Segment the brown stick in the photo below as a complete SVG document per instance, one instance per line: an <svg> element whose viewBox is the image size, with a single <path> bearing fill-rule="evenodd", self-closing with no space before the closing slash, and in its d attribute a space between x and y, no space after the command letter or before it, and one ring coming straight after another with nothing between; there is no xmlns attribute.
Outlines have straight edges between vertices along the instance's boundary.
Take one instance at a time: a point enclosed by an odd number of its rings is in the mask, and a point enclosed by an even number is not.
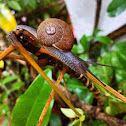
<svg viewBox="0 0 126 126"><path fill-rule="evenodd" d="M6 57L17 59L21 60L26 61L26 60L23 56L12 53L8 54ZM4 51L0 51L0 54L4 53L2 52Z"/></svg>
<svg viewBox="0 0 126 126"><path fill-rule="evenodd" d="M101 6L102 0L97 0L96 3L97 3L96 7L96 11L95 20L94 31L97 27L99 22L100 13L101 9Z"/></svg>
<svg viewBox="0 0 126 126"><path fill-rule="evenodd" d="M46 114L48 109L53 97L54 97L55 90L53 89L51 92L49 97L46 103L45 107L44 107L39 119L37 126L41 126L42 123ZM61 81L63 77L66 72L67 68L65 67L61 72L55 84L57 87Z"/></svg>
<svg viewBox="0 0 126 126"><path fill-rule="evenodd" d="M126 32L126 25L123 26L109 34L108 37L111 39L113 39L125 34Z"/></svg>
<svg viewBox="0 0 126 126"><path fill-rule="evenodd" d="M2 59L15 50L15 49L11 44L4 52L0 54L0 61Z"/></svg>
<svg viewBox="0 0 126 126"><path fill-rule="evenodd" d="M65 80L64 76L63 78L64 84L66 91L68 100L71 101L68 90Z"/></svg>

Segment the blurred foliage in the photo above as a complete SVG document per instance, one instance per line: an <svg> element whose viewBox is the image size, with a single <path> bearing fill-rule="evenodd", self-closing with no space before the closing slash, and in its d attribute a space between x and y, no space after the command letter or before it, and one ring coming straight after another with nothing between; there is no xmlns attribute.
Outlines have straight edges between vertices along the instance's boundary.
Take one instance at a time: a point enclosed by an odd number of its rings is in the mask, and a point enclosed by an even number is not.
<svg viewBox="0 0 126 126"><path fill-rule="evenodd" d="M114 17L117 16L123 12L126 8L126 0L112 0L112 1L109 5L107 9L108 14L110 17Z"/></svg>
<svg viewBox="0 0 126 126"><path fill-rule="evenodd" d="M39 74L33 82L33 79L29 72L30 72L29 64L24 65L20 65L20 63L15 61L11 59L6 59L0 62L0 70L2 70L2 78L0 81L0 116L5 116L2 126L8 126L9 124L8 118L9 118L11 112L12 122L13 126L31 126L36 124L39 118L41 112L48 98L51 88L47 83ZM114 43L115 42L106 36L98 35L102 31L99 29L95 29L93 35L87 36L88 35L83 35L80 41L80 45L74 44L72 51L79 57L84 60L96 62L108 65L115 66L113 67L105 67L97 65L98 66L89 65L89 69L101 80L126 96L126 78L125 80L126 72L126 51L124 47L126 47L126 41ZM56 17L64 20L70 23L66 9L62 10L62 8L60 5L60 1L54 0L0 0L0 26L5 33L1 32L3 34L7 33L15 28L17 24L24 24L32 26L37 28L41 21L48 18L52 17ZM117 116L122 113L122 119L126 121L126 105L116 98L111 94L96 84L94 85L99 88L100 92L104 94L106 98L104 109L104 113L105 112L113 116ZM89 92L87 88L83 86L75 79L70 77L69 75L65 74L65 78L69 91L77 95L78 95L79 99L84 101L89 104L94 104L94 98L93 93ZM62 118L57 113L51 113L53 105L53 100L42 125L46 125L49 123L50 126L62 126L64 122ZM108 12L109 16L116 16L125 10L126 6L125 0L113 0L108 7ZM105 126L107 125L97 120L90 120L86 114L85 119L88 123L89 126ZM74 123L69 123L69 126L78 126L81 120L75 119ZM48 69L44 72L51 78L52 71ZM85 123L83 123L83 126L88 125ZM53 67L49 67L50 68L54 71ZM43 68L45 69L48 68L48 66ZM67 112L72 116L68 110ZM7 70L4 69L7 68Z"/></svg>
<svg viewBox="0 0 126 126"><path fill-rule="evenodd" d="M57 115L52 113L50 118L49 125L52 126L62 126L62 123L60 117Z"/></svg>
<svg viewBox="0 0 126 126"><path fill-rule="evenodd" d="M30 11L36 8L45 6L46 5L50 3L50 0L45 0L47 1L43 0L1 0L1 2L7 4L7 6L16 11L23 12ZM51 2L56 2L56 0L52 0Z"/></svg>
<svg viewBox="0 0 126 126"><path fill-rule="evenodd" d="M17 24L16 23L15 17L13 16L11 12L5 4L1 3L0 4L0 27L7 33L8 33L13 30L15 29Z"/></svg>
<svg viewBox="0 0 126 126"><path fill-rule="evenodd" d="M107 126L107 125L98 120L94 120L89 122L89 126Z"/></svg>

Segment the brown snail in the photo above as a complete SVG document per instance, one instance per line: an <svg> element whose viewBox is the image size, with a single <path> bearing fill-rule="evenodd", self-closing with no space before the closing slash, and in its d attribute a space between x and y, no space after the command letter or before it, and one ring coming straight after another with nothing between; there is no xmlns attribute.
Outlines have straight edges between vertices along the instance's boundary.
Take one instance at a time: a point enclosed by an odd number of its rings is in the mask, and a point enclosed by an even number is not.
<svg viewBox="0 0 126 126"><path fill-rule="evenodd" d="M22 25L18 25L16 29L17 30L12 31L7 35L7 39L11 42L12 45L3 53L2 53L0 58L2 59L3 58L11 52L17 49L37 70L42 73L40 68L39 67L30 56L25 49L25 48L32 53L33 52L33 54L40 53L47 54L57 59L63 63L71 69L69 72L72 70L75 71L78 79L84 79L81 77L85 77L86 76L91 80L98 84L102 87L110 92L114 95L119 98L126 103L126 98L100 80L88 69L86 65L89 62L84 61L81 59L76 55L70 51L69 52L65 52L61 51L62 50L65 50L65 48L61 48L59 47L65 47L66 43L65 45L64 42L72 39L69 38L72 36L73 39L73 33L70 35L69 33L72 32L69 27L66 26L69 26L62 21L57 19L48 19L46 24L48 25L48 21L50 25L47 27L43 26L43 24L43 23L39 26L40 28L38 30L38 36L36 30L28 26ZM42 44L41 38L45 38L44 39L44 40L49 39L47 40L54 42L55 37L54 36L50 38L46 38L45 39L46 35L44 36L43 32L47 31L46 32L50 35L54 35L52 34L58 33L57 28L60 27L64 29L60 29L59 32L61 37L62 38L58 37L60 35L56 35L56 38L59 38L59 46L56 45L58 45L57 42L52 44L49 44L46 46L39 47L34 44L34 43L32 44L31 38L33 41L35 37L36 44L38 41ZM23 35L27 35L28 39L27 42L24 38L25 41L23 43ZM56 89L57 93L59 91L52 85L51 86ZM59 49L54 48L56 47L61 49L60 51ZM47 47L53 45L54 47ZM54 20L55 23L54 24L52 20ZM61 22L63 22L63 25L61 25ZM53 27L56 25L57 25L57 27ZM26 34L26 30L28 33ZM67 51L68 49L66 45ZM42 27L41 28L40 26L42 25ZM19 29L19 32L15 32L18 31ZM36 51L33 51L34 49ZM64 31L62 30L65 29ZM39 32L40 29L40 34ZM69 41L72 42L74 41ZM40 74L43 75L45 74ZM91 90L93 91L92 88ZM20 31L20 35L19 33ZM63 42L63 46L62 44ZM79 77L78 75L79 73ZM47 81L49 81L48 79ZM16 34L17 33L19 34ZM42 33L42 36L41 34ZM62 35L63 34L63 37ZM64 38L65 37L67 38Z"/></svg>
<svg viewBox="0 0 126 126"><path fill-rule="evenodd" d="M47 19L40 24L37 30L37 36L40 44L41 43L42 45L51 46L52 46L63 51L70 51L72 49L74 42L74 36L72 30L68 24L63 21L59 19L51 18L52 19Z"/></svg>

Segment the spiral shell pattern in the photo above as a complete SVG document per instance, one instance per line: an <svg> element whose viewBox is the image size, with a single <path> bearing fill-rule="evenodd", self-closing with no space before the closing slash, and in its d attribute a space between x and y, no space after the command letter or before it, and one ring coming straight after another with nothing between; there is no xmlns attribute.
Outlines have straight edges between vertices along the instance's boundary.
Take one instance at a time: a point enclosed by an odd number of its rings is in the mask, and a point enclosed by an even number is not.
<svg viewBox="0 0 126 126"><path fill-rule="evenodd" d="M40 24L37 30L37 36L39 41L42 45L49 46L54 46L54 47L59 49L63 51L70 51L72 49L74 42L74 38L73 33L69 25L63 21L59 19L51 18L49 19L47 19Z"/></svg>

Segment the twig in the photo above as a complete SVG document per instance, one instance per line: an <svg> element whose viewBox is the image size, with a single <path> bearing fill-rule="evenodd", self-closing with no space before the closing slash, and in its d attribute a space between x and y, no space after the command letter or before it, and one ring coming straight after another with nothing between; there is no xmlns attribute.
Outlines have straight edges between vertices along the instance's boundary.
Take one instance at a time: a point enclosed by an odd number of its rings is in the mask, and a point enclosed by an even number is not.
<svg viewBox="0 0 126 126"><path fill-rule="evenodd" d="M111 40L112 39L116 38L126 33L126 25L123 26L109 34L108 36Z"/></svg>
<svg viewBox="0 0 126 126"><path fill-rule="evenodd" d="M51 92L49 97L46 103L45 107L44 107L39 119L37 126L41 126L41 125L43 121L47 111L51 102L55 92L54 88ZM67 67L65 67L61 72L55 84L57 87L59 85L63 77L67 70Z"/></svg>
<svg viewBox="0 0 126 126"><path fill-rule="evenodd" d="M71 101L68 90L65 80L64 76L63 78L64 84L66 90L67 96L67 97L69 100L70 101Z"/></svg>
<svg viewBox="0 0 126 126"><path fill-rule="evenodd" d="M12 53L10 53L10 54L5 57L7 57L17 59L21 60L26 61L26 60L23 56ZM4 53L2 52L4 51L0 51L0 54Z"/></svg>
<svg viewBox="0 0 126 126"><path fill-rule="evenodd" d="M95 21L94 30L97 28L99 21L100 12L101 8L101 4L102 0L97 0L96 3L97 3L96 8L97 6L96 11Z"/></svg>

